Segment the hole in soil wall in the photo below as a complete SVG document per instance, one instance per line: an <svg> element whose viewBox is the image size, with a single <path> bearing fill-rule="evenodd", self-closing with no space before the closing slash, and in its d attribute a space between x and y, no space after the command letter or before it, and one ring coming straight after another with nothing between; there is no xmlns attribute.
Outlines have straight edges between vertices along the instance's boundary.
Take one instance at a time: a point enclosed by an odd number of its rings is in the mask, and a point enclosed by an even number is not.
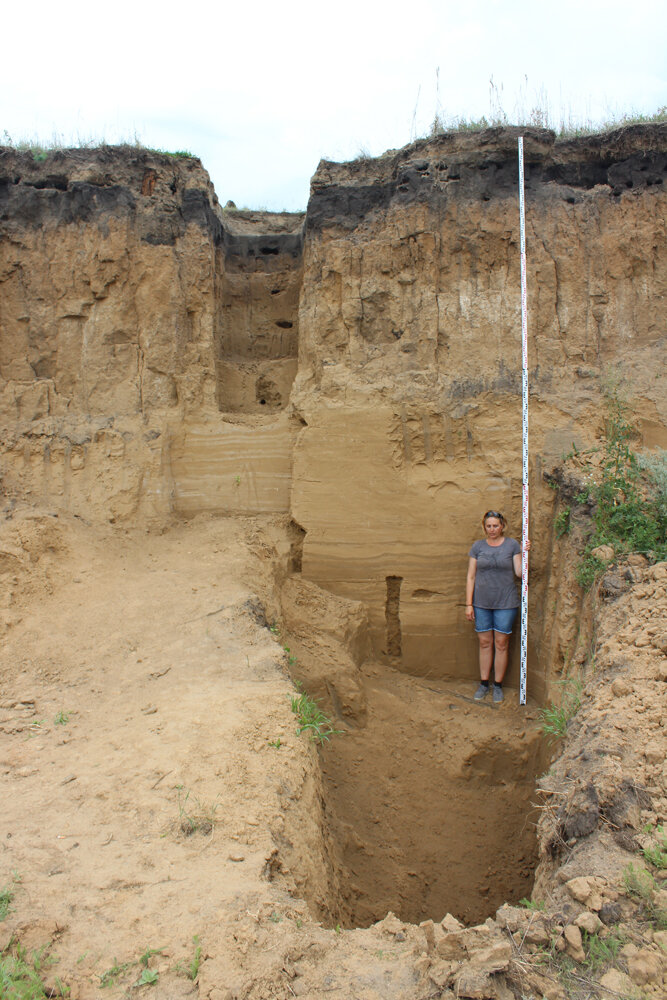
<svg viewBox="0 0 667 1000"><path fill-rule="evenodd" d="M386 585L387 590L385 610L386 628L386 639L387 655L394 657L400 657L402 640L400 618L400 594L402 578L397 576L387 576Z"/></svg>
<svg viewBox="0 0 667 1000"><path fill-rule="evenodd" d="M303 549L306 532L304 528L297 522L293 519L291 519L288 526L288 536L290 544L290 557L289 568L292 573L301 573L302 569Z"/></svg>
<svg viewBox="0 0 667 1000"><path fill-rule="evenodd" d="M441 920L448 911L469 925L482 922L502 904L530 896L537 857L535 830L537 812L532 805L536 775L544 769L545 746L536 724L537 710L526 710L511 696L500 706L472 702L472 685L413 677L391 667L376 663L363 666L367 711L366 725L357 728L343 725L345 735L333 738L321 755L328 827L336 848L340 890L336 920L346 927L369 926L392 910L404 921ZM401 577L388 577L387 631L397 623ZM400 648L400 628L392 633L392 648Z"/></svg>

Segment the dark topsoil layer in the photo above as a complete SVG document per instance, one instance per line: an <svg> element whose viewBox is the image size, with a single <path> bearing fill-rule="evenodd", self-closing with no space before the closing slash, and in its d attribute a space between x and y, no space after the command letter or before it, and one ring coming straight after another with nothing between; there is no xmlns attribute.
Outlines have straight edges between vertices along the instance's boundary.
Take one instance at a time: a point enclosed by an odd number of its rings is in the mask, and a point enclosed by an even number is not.
<svg viewBox="0 0 667 1000"><path fill-rule="evenodd" d="M585 191L597 186L607 187L611 196L661 187L667 174L667 123L628 126L602 134L559 140L551 130L519 127L490 128L480 132L448 133L412 144L374 159L364 158L346 163L320 162L313 178L305 225L309 231L333 228L351 231L370 215L417 201L439 211L448 200L463 198L485 201L516 194L518 179L517 137L523 135L527 197L557 196L575 204ZM191 222L210 232L213 242L233 254L300 254L303 238L304 214L223 211L206 171L197 157L174 156L131 146L104 146L93 149L58 149L44 153L0 147L0 234L23 228L103 221L111 215L136 217L141 238L149 243L173 245Z"/></svg>

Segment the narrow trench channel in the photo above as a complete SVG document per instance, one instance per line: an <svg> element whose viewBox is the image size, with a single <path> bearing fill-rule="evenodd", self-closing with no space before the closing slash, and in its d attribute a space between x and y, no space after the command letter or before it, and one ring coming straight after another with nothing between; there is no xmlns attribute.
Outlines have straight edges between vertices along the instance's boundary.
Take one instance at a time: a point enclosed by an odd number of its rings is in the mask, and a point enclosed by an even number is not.
<svg viewBox="0 0 667 1000"><path fill-rule="evenodd" d="M471 684L415 678L383 664L366 664L363 672L369 711L365 727L349 728L344 737L334 738L321 755L328 826L337 851L340 886L338 920L343 927L363 927L383 918L390 909L405 921L416 923L429 918L440 920L448 912L467 923L480 923L506 901L513 902L530 895L536 861L534 789L536 776L543 768L544 747L536 725L537 711L520 707L511 691L502 706L471 702ZM398 578L391 588L401 587Z"/></svg>

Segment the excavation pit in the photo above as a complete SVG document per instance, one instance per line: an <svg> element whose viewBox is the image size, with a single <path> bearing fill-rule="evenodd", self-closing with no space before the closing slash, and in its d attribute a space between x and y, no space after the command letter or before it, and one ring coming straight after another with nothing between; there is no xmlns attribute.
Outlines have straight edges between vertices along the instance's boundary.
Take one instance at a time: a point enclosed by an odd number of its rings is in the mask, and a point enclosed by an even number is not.
<svg viewBox="0 0 667 1000"><path fill-rule="evenodd" d="M537 858L536 838L535 777L543 769L545 748L536 724L537 710L519 706L517 692L509 690L503 705L473 702L474 682L447 682L409 676L387 666L376 664L364 667L368 711L365 727L347 728L345 735L332 740L322 755L328 825L338 852L340 887L338 919L342 927L367 927L392 911L404 921L441 920L448 911L466 924L481 923L503 903L530 897Z"/></svg>

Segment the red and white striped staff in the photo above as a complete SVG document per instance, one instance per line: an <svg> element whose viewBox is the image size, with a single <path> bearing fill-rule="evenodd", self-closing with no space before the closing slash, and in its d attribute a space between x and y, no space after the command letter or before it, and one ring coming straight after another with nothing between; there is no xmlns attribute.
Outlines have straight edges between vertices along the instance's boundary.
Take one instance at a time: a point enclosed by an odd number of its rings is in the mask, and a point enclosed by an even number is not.
<svg viewBox="0 0 667 1000"><path fill-rule="evenodd" d="M522 576L521 599L521 645L520 704L526 705L527 677L527 632L528 610L528 553L526 547L528 536L529 506L528 437L528 376L527 353L527 295L526 272L525 228L524 181L523 137L518 138L519 172L520 242L521 274L522 351L522 433L523 441L522 464L523 497L522 522Z"/></svg>

